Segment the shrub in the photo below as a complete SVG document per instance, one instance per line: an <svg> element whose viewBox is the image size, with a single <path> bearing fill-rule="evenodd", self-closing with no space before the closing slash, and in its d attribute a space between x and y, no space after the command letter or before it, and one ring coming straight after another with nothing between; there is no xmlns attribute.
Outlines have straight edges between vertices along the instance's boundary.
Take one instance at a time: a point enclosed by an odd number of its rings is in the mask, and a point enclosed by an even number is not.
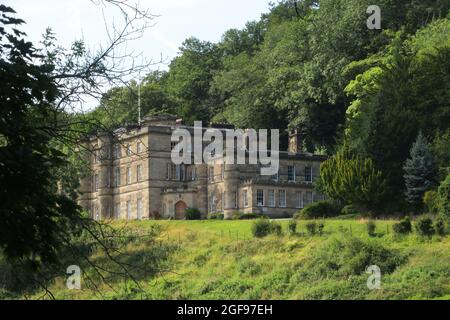
<svg viewBox="0 0 450 320"><path fill-rule="evenodd" d="M264 216L260 214L252 213L243 213L245 214L241 214L239 217L240 220L252 220L260 218L263 218Z"/></svg>
<svg viewBox="0 0 450 320"><path fill-rule="evenodd" d="M445 219L449 220L450 218L450 174L449 174L444 181L442 181L438 189L439 201L439 214Z"/></svg>
<svg viewBox="0 0 450 320"><path fill-rule="evenodd" d="M438 235L443 236L446 234L446 224L445 220L441 217L439 217L435 220L434 225L434 227L435 231Z"/></svg>
<svg viewBox="0 0 450 320"><path fill-rule="evenodd" d="M224 214L222 213L212 213L208 214L208 215L207 219L212 220L224 220Z"/></svg>
<svg viewBox="0 0 450 320"><path fill-rule="evenodd" d="M376 225L374 221L368 221L366 225L368 235L371 237L377 236L376 235Z"/></svg>
<svg viewBox="0 0 450 320"><path fill-rule="evenodd" d="M316 222L311 222L306 224L306 228L309 235L313 236L315 235L317 230L317 226Z"/></svg>
<svg viewBox="0 0 450 320"><path fill-rule="evenodd" d="M196 208L188 208L186 211L186 220L199 220L201 219L201 215L200 211Z"/></svg>
<svg viewBox="0 0 450 320"><path fill-rule="evenodd" d="M239 212L233 212L230 217L231 220L237 220L241 219L242 214Z"/></svg>
<svg viewBox="0 0 450 320"><path fill-rule="evenodd" d="M440 206L440 198L437 192L435 191L427 191L424 196L423 198L423 202L427 208L427 212L431 214L436 214L439 212Z"/></svg>
<svg viewBox="0 0 450 320"><path fill-rule="evenodd" d="M270 234L271 233L272 225L270 221L266 219L260 219L256 221L255 221L252 226L252 233L254 237L261 238L266 236Z"/></svg>
<svg viewBox="0 0 450 320"><path fill-rule="evenodd" d="M343 207L340 213L342 214L340 215L356 215L360 214L359 210L358 210L352 205L347 205Z"/></svg>
<svg viewBox="0 0 450 320"><path fill-rule="evenodd" d="M423 217L419 219L418 219L415 226L416 230L420 235L425 236L431 237L434 233L435 232L432 219L429 217Z"/></svg>
<svg viewBox="0 0 450 320"><path fill-rule="evenodd" d="M252 225L252 233L254 237L261 238L269 235L270 234L282 235L282 228L280 224L271 221L267 219L257 219Z"/></svg>
<svg viewBox="0 0 450 320"><path fill-rule="evenodd" d="M351 203L362 204L368 206L376 205L382 200L386 193L387 187L387 182L382 173L376 166L373 160L369 158L363 158L355 156L348 149L344 147L321 165L319 183L322 189L330 198L343 201L345 203Z"/></svg>
<svg viewBox="0 0 450 320"><path fill-rule="evenodd" d="M399 251L384 247L381 243L372 241L364 240L347 235L336 236L336 235L325 241L317 246L308 250L306 254L305 264L301 268L304 275L313 278L310 280L321 279L340 278L348 281L349 276L355 276L364 274L368 266L373 265L378 265L384 274L390 274L399 266L406 262L406 256L402 255Z"/></svg>
<svg viewBox="0 0 450 320"><path fill-rule="evenodd" d="M271 222L271 228L272 226L271 231L272 233L278 235L278 236L282 235L282 227L279 223Z"/></svg>
<svg viewBox="0 0 450 320"><path fill-rule="evenodd" d="M295 220L291 220L290 222L289 220L288 226L288 230L290 234L296 234L297 230L297 222Z"/></svg>
<svg viewBox="0 0 450 320"><path fill-rule="evenodd" d="M318 232L320 236L321 234L322 236L323 232L325 226L324 223L319 223L317 226Z"/></svg>
<svg viewBox="0 0 450 320"><path fill-rule="evenodd" d="M393 229L394 233L399 234L407 234L412 232L412 225L409 216L405 216L400 222L393 225Z"/></svg>
<svg viewBox="0 0 450 320"><path fill-rule="evenodd" d="M317 202L310 205L301 210L300 212L295 215L295 219L308 219L321 218L334 217L339 215L339 211L336 207L336 205L328 201L320 201L322 202Z"/></svg>

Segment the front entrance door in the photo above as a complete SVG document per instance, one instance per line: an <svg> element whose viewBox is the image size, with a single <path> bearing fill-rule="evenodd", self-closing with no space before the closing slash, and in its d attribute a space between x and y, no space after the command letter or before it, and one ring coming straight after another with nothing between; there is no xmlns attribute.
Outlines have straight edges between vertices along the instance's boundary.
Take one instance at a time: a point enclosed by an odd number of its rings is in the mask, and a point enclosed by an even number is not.
<svg viewBox="0 0 450 320"><path fill-rule="evenodd" d="M186 213L187 205L182 201L180 201L176 203L175 208L175 219L180 220L182 220L186 218Z"/></svg>

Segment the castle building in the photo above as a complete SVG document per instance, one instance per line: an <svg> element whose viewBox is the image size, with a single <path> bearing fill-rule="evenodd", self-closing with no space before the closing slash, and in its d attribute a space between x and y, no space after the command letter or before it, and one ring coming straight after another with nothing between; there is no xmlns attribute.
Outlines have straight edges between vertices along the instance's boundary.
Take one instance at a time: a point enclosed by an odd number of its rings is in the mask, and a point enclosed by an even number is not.
<svg viewBox="0 0 450 320"><path fill-rule="evenodd" d="M241 165L224 164L223 158L219 157L202 164L180 165L173 164L171 154L174 144L171 140L173 130L177 128L193 129L185 126L175 117L148 117L139 125L126 126L112 133L99 133L85 141L86 159L90 164L90 174L81 181L79 203L94 219L116 219L129 220L159 218L185 219L187 208L197 208L205 218L208 213L223 213L226 218L236 212L263 214L274 218L291 216L300 209L313 202L323 200L323 196L314 192L313 185L319 174L320 164L327 158L301 152L301 135L296 131L292 131L289 136L289 151L280 153L278 174L271 176L261 176L260 165L247 164ZM223 127L219 130L227 130Z"/></svg>

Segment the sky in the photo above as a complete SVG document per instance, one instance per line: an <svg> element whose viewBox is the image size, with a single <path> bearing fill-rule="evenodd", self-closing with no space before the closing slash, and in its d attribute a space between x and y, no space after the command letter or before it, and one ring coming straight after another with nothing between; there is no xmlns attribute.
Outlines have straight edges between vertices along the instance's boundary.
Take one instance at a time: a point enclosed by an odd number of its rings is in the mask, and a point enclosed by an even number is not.
<svg viewBox="0 0 450 320"><path fill-rule="evenodd" d="M158 61L162 56L164 61L168 62L177 55L178 49L182 42L191 35L200 39L215 42L219 41L223 33L229 28L242 28L247 21L256 20L264 13L268 12L269 0L130 0L131 4L139 1L140 7L149 9L151 13L159 16L154 20L155 25L146 31L143 37L129 44L130 48L136 52L142 52L146 58ZM10 6L17 12L17 16L27 22L22 28L33 42L40 41L46 28L51 27L58 37L58 42L67 48L76 39L84 39L88 46L93 48L100 43L104 43L106 38L105 20L110 26L113 21L120 22L121 17L118 11L95 5L100 0L1 0L3 4ZM166 69L167 65L162 64L154 68ZM106 19L102 19L104 14Z"/></svg>

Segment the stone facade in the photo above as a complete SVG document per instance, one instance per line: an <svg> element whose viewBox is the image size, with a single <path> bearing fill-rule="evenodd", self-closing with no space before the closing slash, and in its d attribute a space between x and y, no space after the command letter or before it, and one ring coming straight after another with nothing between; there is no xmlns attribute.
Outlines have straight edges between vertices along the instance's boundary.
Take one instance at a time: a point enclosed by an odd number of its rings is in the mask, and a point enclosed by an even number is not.
<svg viewBox="0 0 450 320"><path fill-rule="evenodd" d="M172 141L171 136L174 129L182 127L181 123L174 117L147 118L140 126L131 126L117 130L114 134L100 134L85 142L91 175L81 181L79 204L96 219L135 219L166 218L185 219L186 208L198 208L204 217L210 213L222 213L229 218L234 212L249 213L260 213L273 217L288 217L311 202L322 200L323 196L315 193L312 185L319 174L320 164L326 157L298 152L301 146L300 135L295 131L289 135L289 152L280 152L280 170L277 176L260 176L260 165L223 165L223 158L216 158L206 163L198 165L174 165L171 160Z"/></svg>

